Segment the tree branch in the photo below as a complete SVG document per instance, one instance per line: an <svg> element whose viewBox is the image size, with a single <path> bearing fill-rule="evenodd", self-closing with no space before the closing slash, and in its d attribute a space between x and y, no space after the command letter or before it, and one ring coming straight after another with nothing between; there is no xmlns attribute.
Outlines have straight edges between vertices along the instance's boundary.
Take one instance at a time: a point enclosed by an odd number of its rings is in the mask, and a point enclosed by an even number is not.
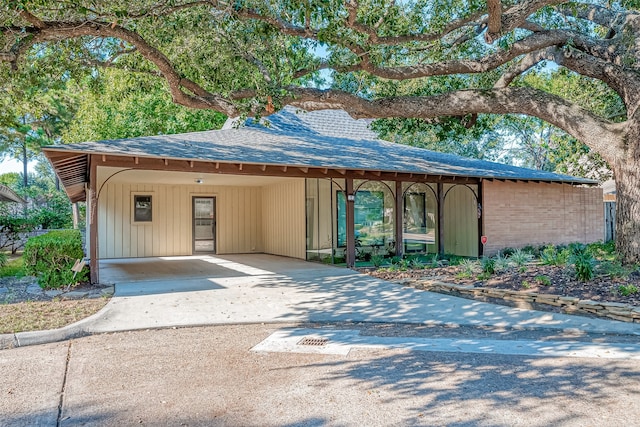
<svg viewBox="0 0 640 427"><path fill-rule="evenodd" d="M502 26L502 5L501 0L487 0L487 7L489 16L488 19L488 26L486 35L486 39L492 40L498 37L501 32Z"/></svg>
<svg viewBox="0 0 640 427"><path fill-rule="evenodd" d="M426 119L443 116L454 116L472 114L523 114L537 117L566 131L598 152L608 161L612 161L622 154L622 145L624 141L624 124L615 124L603 119L587 110L549 93L531 88L512 88L481 90L462 90L439 95L423 97L395 97L369 101L352 94L335 90L324 91L305 88L292 88L290 98L284 100L285 104L305 109L309 111L323 109L343 109L356 118L419 118Z"/></svg>

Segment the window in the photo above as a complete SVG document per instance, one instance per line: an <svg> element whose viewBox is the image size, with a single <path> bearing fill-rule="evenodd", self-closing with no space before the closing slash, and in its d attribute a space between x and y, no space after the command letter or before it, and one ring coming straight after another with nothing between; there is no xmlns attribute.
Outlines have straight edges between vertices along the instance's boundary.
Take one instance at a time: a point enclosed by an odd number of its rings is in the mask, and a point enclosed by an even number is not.
<svg viewBox="0 0 640 427"><path fill-rule="evenodd" d="M381 191L360 190L356 192L354 207L354 225L355 237L361 245L369 245L380 244L383 240L383 228L385 223L384 212L384 193ZM346 246L346 202L344 192L337 190L337 227L338 231L337 246L342 247Z"/></svg>
<svg viewBox="0 0 640 427"><path fill-rule="evenodd" d="M152 222L152 195L134 195L134 222Z"/></svg>

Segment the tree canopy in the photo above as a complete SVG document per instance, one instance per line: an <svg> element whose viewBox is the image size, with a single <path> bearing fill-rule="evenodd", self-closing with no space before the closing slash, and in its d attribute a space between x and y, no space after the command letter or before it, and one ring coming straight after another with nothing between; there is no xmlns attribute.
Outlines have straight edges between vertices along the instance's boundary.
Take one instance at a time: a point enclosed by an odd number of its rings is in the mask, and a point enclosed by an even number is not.
<svg viewBox="0 0 640 427"><path fill-rule="evenodd" d="M640 184L637 177L640 166L640 16L637 0L576 2L556 0L417 0L397 2L390 0L240 0L232 2L213 0L98 0L82 4L44 0L10 0L0 8L0 79L8 81L30 70L64 78L80 70L93 70L97 67L117 67L133 75L150 75L163 79L174 103L189 107L217 111L232 117L242 114L267 115L288 104L309 110L340 107L355 117L424 119L428 121L457 119L465 126L474 126L480 114L528 115L563 130L603 158L613 170L618 184L618 247L626 261L640 261ZM330 70L333 86L323 86L323 70ZM554 72L565 74L551 79L539 77Z"/></svg>

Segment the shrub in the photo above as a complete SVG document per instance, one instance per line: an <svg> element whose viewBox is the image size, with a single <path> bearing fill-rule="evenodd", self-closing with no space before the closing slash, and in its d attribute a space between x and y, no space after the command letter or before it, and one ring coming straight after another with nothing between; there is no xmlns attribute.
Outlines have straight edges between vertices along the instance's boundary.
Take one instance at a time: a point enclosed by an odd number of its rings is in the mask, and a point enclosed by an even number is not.
<svg viewBox="0 0 640 427"><path fill-rule="evenodd" d="M619 294L623 296L627 296L634 295L640 292L637 286L633 285L621 285L617 287Z"/></svg>
<svg viewBox="0 0 640 427"><path fill-rule="evenodd" d="M382 264L384 260L384 259L383 255L377 254L375 254L371 256L371 260L372 264L376 267L380 267Z"/></svg>
<svg viewBox="0 0 640 427"><path fill-rule="evenodd" d="M549 277L545 275L536 275L534 279L537 283L543 286L549 286L551 285L551 281Z"/></svg>
<svg viewBox="0 0 640 427"><path fill-rule="evenodd" d="M569 251L561 247L556 247L552 245L547 245L542 251L540 255L541 264L548 265L561 266L566 264L569 255Z"/></svg>
<svg viewBox="0 0 640 427"><path fill-rule="evenodd" d="M462 270L461 272L461 276L467 277L467 278L472 276L475 273L479 272L480 270L478 262L476 260L466 259L465 259L460 262L459 266L460 266Z"/></svg>
<svg viewBox="0 0 640 427"><path fill-rule="evenodd" d="M50 232L30 239L26 243L23 255L26 273L37 276L39 285L45 289L54 289L73 284L86 280L87 274L86 269L75 275L71 269L77 259L82 259L84 255L81 235L78 230L62 230Z"/></svg>
<svg viewBox="0 0 640 427"><path fill-rule="evenodd" d="M516 252L515 250L509 258L510 261L518 267L520 267L528 263L533 259L533 255L530 253L520 249L516 250Z"/></svg>
<svg viewBox="0 0 640 427"><path fill-rule="evenodd" d="M569 260L574 266L576 278L582 281L588 281L592 279L594 275L595 260L592 254L585 245L576 244L571 246L571 255Z"/></svg>
<svg viewBox="0 0 640 427"><path fill-rule="evenodd" d="M481 259L481 263L482 271L490 275L495 273L495 259L486 257L485 257Z"/></svg>
<svg viewBox="0 0 640 427"><path fill-rule="evenodd" d="M493 267L495 272L500 273L508 271L510 267L510 260L498 254L494 259L494 262Z"/></svg>
<svg viewBox="0 0 640 427"><path fill-rule="evenodd" d="M0 252L0 268L5 266L8 262L8 257L6 253L2 252Z"/></svg>

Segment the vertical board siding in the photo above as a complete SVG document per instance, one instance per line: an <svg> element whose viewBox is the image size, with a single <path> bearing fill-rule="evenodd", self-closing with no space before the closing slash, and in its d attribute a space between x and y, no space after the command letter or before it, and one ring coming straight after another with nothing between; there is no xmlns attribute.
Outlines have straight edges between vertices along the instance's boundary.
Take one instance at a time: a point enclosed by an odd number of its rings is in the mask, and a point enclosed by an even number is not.
<svg viewBox="0 0 640 427"><path fill-rule="evenodd" d="M305 183L303 179L299 179L262 187L262 214L263 244L264 252L276 255L305 259Z"/></svg>
<svg viewBox="0 0 640 427"><path fill-rule="evenodd" d="M103 186L98 203L98 242L100 258L113 258L188 255L192 254L192 196L216 196L217 222L217 252L221 254L256 252L262 252L261 189L256 187L184 185L128 184L115 182ZM134 193L148 193L153 195L153 220L151 224L132 224L132 197Z"/></svg>
<svg viewBox="0 0 640 427"><path fill-rule="evenodd" d="M604 214L602 207L602 189L598 188L575 187L567 184L484 181L484 214L483 221L485 234L489 237L485 248L489 256L506 247L518 248L529 245L564 244L575 242L588 243L603 240Z"/></svg>
<svg viewBox="0 0 640 427"><path fill-rule="evenodd" d="M445 185L444 188L446 195L444 206L444 248L446 253L464 256L478 257L478 240L479 242L478 229L477 204L475 195L471 189L463 185Z"/></svg>

